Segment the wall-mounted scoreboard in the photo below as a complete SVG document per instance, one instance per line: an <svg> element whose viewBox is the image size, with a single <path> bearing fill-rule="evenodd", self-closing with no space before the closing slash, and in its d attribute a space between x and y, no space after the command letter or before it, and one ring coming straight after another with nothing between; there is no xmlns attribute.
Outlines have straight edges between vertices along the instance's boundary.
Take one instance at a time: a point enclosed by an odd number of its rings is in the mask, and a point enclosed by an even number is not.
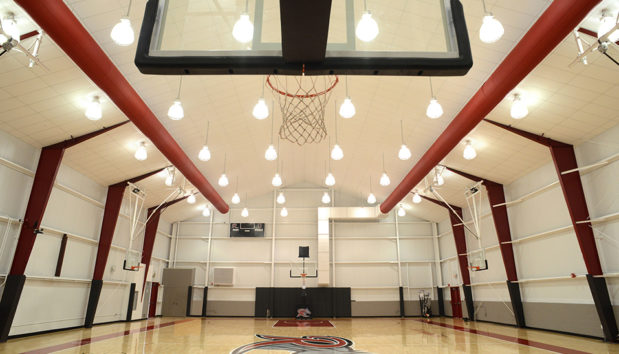
<svg viewBox="0 0 619 354"><path fill-rule="evenodd" d="M265 223L230 223L230 237L264 237L264 229Z"/></svg>

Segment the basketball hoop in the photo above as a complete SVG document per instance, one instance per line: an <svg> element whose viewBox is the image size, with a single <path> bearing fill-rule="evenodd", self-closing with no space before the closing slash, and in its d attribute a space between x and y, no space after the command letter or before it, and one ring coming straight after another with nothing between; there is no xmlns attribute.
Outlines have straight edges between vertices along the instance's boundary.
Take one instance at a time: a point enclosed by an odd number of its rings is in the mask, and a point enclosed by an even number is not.
<svg viewBox="0 0 619 354"><path fill-rule="evenodd" d="M333 89L339 81L338 77L334 75L326 76L304 76L304 68L301 76L283 76L267 75L266 83L277 95L282 114L282 124L279 131L279 137L302 146L307 143L320 143L327 135L327 129L324 121L325 109Z"/></svg>

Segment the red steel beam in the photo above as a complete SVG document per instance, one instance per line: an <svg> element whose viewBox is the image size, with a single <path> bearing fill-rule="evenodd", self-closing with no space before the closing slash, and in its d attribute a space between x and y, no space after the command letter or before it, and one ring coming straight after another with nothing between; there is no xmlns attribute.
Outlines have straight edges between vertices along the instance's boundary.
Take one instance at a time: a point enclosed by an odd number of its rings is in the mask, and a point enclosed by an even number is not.
<svg viewBox="0 0 619 354"><path fill-rule="evenodd" d="M148 273L153 250L158 228L158 226L161 214L166 208L179 202L186 199L189 196L185 196L180 198L164 203L159 207L155 206L148 209L147 216L149 219L146 225L145 230L141 263L145 264L144 281L143 285L145 285Z"/></svg>
<svg viewBox="0 0 619 354"><path fill-rule="evenodd" d="M509 224L509 220L505 203L505 194L503 185L499 183L445 166L449 170L456 174L474 181L482 181L487 190L490 207L499 243L505 269L508 281L516 282L518 279L513 250L511 242L512 241L511 232Z"/></svg>
<svg viewBox="0 0 619 354"><path fill-rule="evenodd" d="M563 0L553 1L541 16L477 92L453 120L394 190L380 206L381 213L386 214L402 200L479 122L523 79L573 30L600 0Z"/></svg>
<svg viewBox="0 0 619 354"><path fill-rule="evenodd" d="M62 0L15 0L46 33L78 65L91 80L101 88L116 105L187 179L199 190L202 195L210 201L217 210L224 214L229 211L229 207L213 187L206 179L133 88L67 6Z"/></svg>
<svg viewBox="0 0 619 354"><path fill-rule="evenodd" d="M458 255L458 260L463 282L464 285L470 285L470 277L468 265L468 261L466 241L465 237L464 226L461 221L462 217L462 208L442 202L426 196L421 195L422 198L443 207L447 209L450 219L453 234L457 253ZM453 211L447 206L450 205Z"/></svg>

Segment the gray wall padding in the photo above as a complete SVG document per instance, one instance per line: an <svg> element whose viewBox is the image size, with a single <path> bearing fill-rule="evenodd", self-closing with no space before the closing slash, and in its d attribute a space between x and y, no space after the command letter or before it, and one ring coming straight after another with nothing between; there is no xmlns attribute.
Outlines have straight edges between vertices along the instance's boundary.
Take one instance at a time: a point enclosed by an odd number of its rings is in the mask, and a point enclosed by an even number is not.
<svg viewBox="0 0 619 354"><path fill-rule="evenodd" d="M496 302L488 301L484 301L482 302L474 302L475 312L475 319L477 320L508 324L512 325L516 324L515 318L511 311L511 303ZM509 309L505 306L507 305Z"/></svg>
<svg viewBox="0 0 619 354"><path fill-rule="evenodd" d="M255 310L255 301L211 301L210 299L207 303L207 316L249 316L253 317Z"/></svg>

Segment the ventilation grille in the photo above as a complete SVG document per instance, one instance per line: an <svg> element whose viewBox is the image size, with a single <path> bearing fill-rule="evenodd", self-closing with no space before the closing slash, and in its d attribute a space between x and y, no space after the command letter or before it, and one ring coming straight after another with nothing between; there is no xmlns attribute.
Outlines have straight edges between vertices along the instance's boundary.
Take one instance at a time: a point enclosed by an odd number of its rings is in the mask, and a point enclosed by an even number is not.
<svg viewBox="0 0 619 354"><path fill-rule="evenodd" d="M217 267L213 269L213 274L214 282L213 280L214 285L232 286L234 279L234 268L229 268Z"/></svg>

